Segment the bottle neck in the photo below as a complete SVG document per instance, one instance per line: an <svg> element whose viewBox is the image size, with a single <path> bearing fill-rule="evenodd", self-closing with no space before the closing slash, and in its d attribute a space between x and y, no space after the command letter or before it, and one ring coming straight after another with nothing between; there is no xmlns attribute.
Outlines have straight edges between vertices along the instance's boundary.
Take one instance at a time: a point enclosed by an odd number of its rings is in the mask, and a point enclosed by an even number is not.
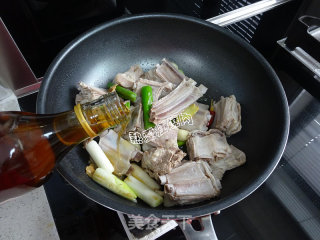
<svg viewBox="0 0 320 240"><path fill-rule="evenodd" d="M64 144L62 155L58 156L59 158L73 146L85 141L86 139L95 137L105 130L116 126L120 124L124 124L128 122L130 117L129 110L120 100L116 93L110 93L103 96L98 99L88 103L76 105L73 111L64 112L56 115L53 124L55 134L59 140L59 145ZM59 147L61 151L61 146L59 146Z"/></svg>
<svg viewBox="0 0 320 240"><path fill-rule="evenodd" d="M70 111L62 113L56 115L53 121L53 127L55 134L60 142L64 144L66 146L71 146L76 145L91 137L95 137L88 135L88 134L82 126L80 122L77 117L76 113L73 111Z"/></svg>
<svg viewBox="0 0 320 240"><path fill-rule="evenodd" d="M79 122L83 129L87 134L89 137L93 138L97 136L97 133L95 132L94 131L89 124L88 121L83 113L83 112L82 108L80 104L78 104L74 106L74 112Z"/></svg>
<svg viewBox="0 0 320 240"><path fill-rule="evenodd" d="M130 111L120 100L116 93L114 92L105 95L91 102L83 104L78 104L73 108L75 110L57 114L53 121L54 129L59 140L67 146L78 144L88 138L93 138L105 130L127 122L130 117Z"/></svg>
<svg viewBox="0 0 320 240"><path fill-rule="evenodd" d="M116 92L111 92L91 102L83 104L79 104L74 107L74 111L80 123L87 134L91 137L95 137L103 131L109 128L116 127L117 125L124 124L128 122L130 118L130 111L120 100Z"/></svg>

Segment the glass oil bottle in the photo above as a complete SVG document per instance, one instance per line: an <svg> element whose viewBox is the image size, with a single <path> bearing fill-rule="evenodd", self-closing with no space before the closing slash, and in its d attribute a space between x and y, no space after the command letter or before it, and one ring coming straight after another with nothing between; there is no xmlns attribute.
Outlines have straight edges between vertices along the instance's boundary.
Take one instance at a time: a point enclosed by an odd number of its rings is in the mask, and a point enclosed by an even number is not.
<svg viewBox="0 0 320 240"><path fill-rule="evenodd" d="M0 202L19 195L35 187L40 186L51 172L57 162L73 147L89 138L93 138L105 130L127 122L130 115L128 109L120 100L116 92L111 92L89 103L75 105L74 110L56 114L38 114L23 112L0 112Z"/></svg>

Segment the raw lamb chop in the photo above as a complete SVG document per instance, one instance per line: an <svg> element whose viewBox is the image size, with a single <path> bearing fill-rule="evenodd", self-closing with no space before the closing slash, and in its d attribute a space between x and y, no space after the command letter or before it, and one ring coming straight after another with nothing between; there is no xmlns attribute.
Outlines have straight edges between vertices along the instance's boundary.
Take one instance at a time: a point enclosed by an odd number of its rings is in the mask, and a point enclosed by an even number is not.
<svg viewBox="0 0 320 240"><path fill-rule="evenodd" d="M207 162L203 161L189 161L174 169L168 174L159 177L162 185L164 183L165 197L165 206L170 206L178 204L181 205L186 204L190 204L198 202L212 198L220 194L221 185L220 181L213 176L210 171L210 168Z"/></svg>
<svg viewBox="0 0 320 240"><path fill-rule="evenodd" d="M206 132L200 131L196 131L192 132L190 137L187 141L187 148L190 159L195 160L203 160L207 161L210 166L212 173L217 179L221 180L224 172L240 166L246 162L246 156L242 151L231 145L231 146L227 143L225 135L220 131L216 129L212 129Z"/></svg>
<svg viewBox="0 0 320 240"><path fill-rule="evenodd" d="M188 139L186 144L187 148L188 154L191 160L198 160L215 161L219 159L223 159L232 152L232 150L226 140L226 135L217 129L211 129L208 131L193 131Z"/></svg>
<svg viewBox="0 0 320 240"><path fill-rule="evenodd" d="M147 72L145 72L142 76L142 78L148 79L153 81L162 82L168 82L164 80L159 77L156 73L156 68L157 67L153 68Z"/></svg>
<svg viewBox="0 0 320 240"><path fill-rule="evenodd" d="M166 59L163 59L161 64L159 65L157 65L156 70L155 69L157 75L164 81L173 83L175 86L181 83L184 78L186 78L186 76L182 73L171 63Z"/></svg>
<svg viewBox="0 0 320 240"><path fill-rule="evenodd" d="M174 168L181 164L181 160L185 157L186 154L184 152L177 148L168 148L156 147L158 148L153 148L145 152L144 151L143 157L141 163L141 165L152 178L153 176L156 180L160 175L164 175L168 173Z"/></svg>
<svg viewBox="0 0 320 240"><path fill-rule="evenodd" d="M131 66L129 70L126 72L117 74L114 80L114 82L122 86L123 87L132 89L136 81L140 78L143 73L143 72L142 68L138 65L133 65L135 66Z"/></svg>
<svg viewBox="0 0 320 240"><path fill-rule="evenodd" d="M224 158L216 161L210 161L209 164L211 168L212 173L217 179L221 180L225 171L233 169L242 165L246 162L246 155L240 150L232 145L230 145L231 149L232 149L232 153L228 155Z"/></svg>
<svg viewBox="0 0 320 240"><path fill-rule="evenodd" d="M80 82L78 88L78 89L80 92L76 95L75 99L75 103L78 104L78 103L82 104L93 101L93 100L97 99L101 96L107 93L107 91L108 90L91 86L90 86L82 82Z"/></svg>
<svg viewBox="0 0 320 240"><path fill-rule="evenodd" d="M204 104L198 103L195 104L199 106L199 110L196 113L196 114L192 116L193 125L187 124L183 125L179 127L179 128L190 131L198 130L207 131L208 129L207 125L211 117L209 109L209 106Z"/></svg>
<svg viewBox="0 0 320 240"><path fill-rule="evenodd" d="M148 144L147 149L151 147L155 147L172 148L178 148L177 139L178 132L178 128L175 126L169 121L167 122L161 123L156 125L154 129L157 130L158 135L154 135L150 136L150 142L149 140L147 144ZM144 149L146 148L144 145Z"/></svg>
<svg viewBox="0 0 320 240"><path fill-rule="evenodd" d="M216 128L224 132L228 136L230 136L240 131L241 129L241 108L240 104L236 101L236 99L234 95L229 96L231 97L221 97L220 101L214 104L215 114L215 118L213 123L212 128Z"/></svg>
<svg viewBox="0 0 320 240"><path fill-rule="evenodd" d="M190 78L188 80L184 79L177 87L166 96L155 102L154 102L150 111L150 121L157 123L161 122L167 119L175 117L187 107L203 96L203 95L207 90L206 86L201 85L198 87L195 86L196 82Z"/></svg>

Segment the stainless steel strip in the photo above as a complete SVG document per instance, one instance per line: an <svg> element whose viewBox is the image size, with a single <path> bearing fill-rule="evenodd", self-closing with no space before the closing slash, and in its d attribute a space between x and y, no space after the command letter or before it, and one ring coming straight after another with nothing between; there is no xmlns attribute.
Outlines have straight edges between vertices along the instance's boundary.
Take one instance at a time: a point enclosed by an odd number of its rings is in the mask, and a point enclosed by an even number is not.
<svg viewBox="0 0 320 240"><path fill-rule="evenodd" d="M226 13L205 20L223 27L240 21L270 10L276 7L291 1L293 0L263 0L258 2L242 7Z"/></svg>
<svg viewBox="0 0 320 240"><path fill-rule="evenodd" d="M179 226L186 238L186 240L205 239L218 240L218 238L214 229L211 217L211 215L206 215L208 216L203 216L198 219L199 220L202 227L201 231L196 231L190 223L183 221L177 221L179 225Z"/></svg>
<svg viewBox="0 0 320 240"><path fill-rule="evenodd" d="M41 84L41 82L42 78L38 79L39 82L25 86L25 87L18 89L14 91L15 95L19 98L26 96L39 91Z"/></svg>
<svg viewBox="0 0 320 240"><path fill-rule="evenodd" d="M318 27L314 29L310 31L309 30L309 34L313 36L313 37L319 41L320 41L320 27Z"/></svg>
<svg viewBox="0 0 320 240"><path fill-rule="evenodd" d="M292 51L286 46L285 41L287 39L282 39L277 42L277 43L288 52L304 65L306 67L310 70L315 74L315 78L318 82L319 81L320 75L320 63L311 56L301 48L299 47L297 47Z"/></svg>

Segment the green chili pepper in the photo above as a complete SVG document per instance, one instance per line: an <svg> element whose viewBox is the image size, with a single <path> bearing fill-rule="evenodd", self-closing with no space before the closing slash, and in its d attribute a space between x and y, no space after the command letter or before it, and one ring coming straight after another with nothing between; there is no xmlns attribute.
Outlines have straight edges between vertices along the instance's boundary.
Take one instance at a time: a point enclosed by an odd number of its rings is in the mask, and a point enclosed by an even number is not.
<svg viewBox="0 0 320 240"><path fill-rule="evenodd" d="M185 73L180 69L179 68L177 64L173 62L170 63L177 69L177 70L183 74Z"/></svg>
<svg viewBox="0 0 320 240"><path fill-rule="evenodd" d="M125 88L118 85L116 87L116 91L121 98L130 100L130 101L134 102L136 101L136 97L137 97L136 93L133 92ZM111 82L110 82L107 84L107 88L109 88L113 86L114 84Z"/></svg>
<svg viewBox="0 0 320 240"><path fill-rule="evenodd" d="M177 64L173 62L170 63L178 70L179 69Z"/></svg>
<svg viewBox="0 0 320 240"><path fill-rule="evenodd" d="M179 147L185 145L186 141L183 141L177 140L177 143Z"/></svg>
<svg viewBox="0 0 320 240"><path fill-rule="evenodd" d="M107 85L107 89L111 88L114 84L113 82L108 82Z"/></svg>
<svg viewBox="0 0 320 240"><path fill-rule="evenodd" d="M147 129L148 129L155 126L155 124L149 121L150 117L150 110L152 106L153 99L152 92L152 87L150 86L145 86L141 88L141 98L143 110L144 128Z"/></svg>
<svg viewBox="0 0 320 240"><path fill-rule="evenodd" d="M124 104L129 110L130 108L130 101L126 101Z"/></svg>
<svg viewBox="0 0 320 240"><path fill-rule="evenodd" d="M136 93L133 92L123 87L119 86L117 86L116 89L116 91L122 98L130 100L131 102L135 102L136 101L136 97L137 97Z"/></svg>

